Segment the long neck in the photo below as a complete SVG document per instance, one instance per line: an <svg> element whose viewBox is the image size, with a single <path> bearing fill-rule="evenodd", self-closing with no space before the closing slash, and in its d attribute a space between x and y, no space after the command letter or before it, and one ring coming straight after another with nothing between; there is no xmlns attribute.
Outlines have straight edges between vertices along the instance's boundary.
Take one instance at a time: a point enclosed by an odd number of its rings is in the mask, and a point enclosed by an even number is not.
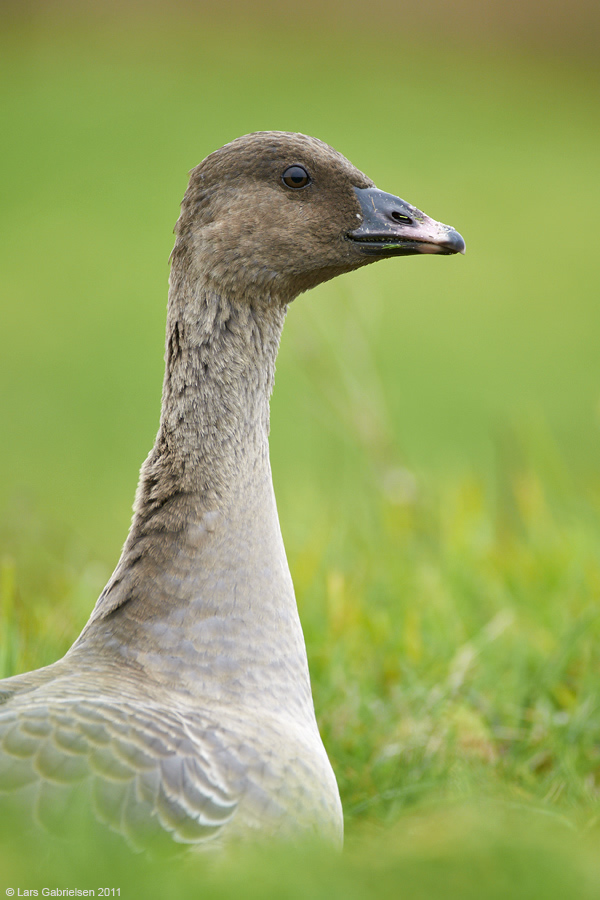
<svg viewBox="0 0 600 900"><path fill-rule="evenodd" d="M273 385L276 357L285 316L285 307L261 298L235 303L188 276L187 270L173 268L167 322L166 363L160 427L154 448L143 468L136 501L136 520L143 522L175 494L193 494L209 510L227 507L235 496L240 480L252 469L268 467L269 400Z"/></svg>
<svg viewBox="0 0 600 900"><path fill-rule="evenodd" d="M197 697L228 695L233 703L243 682L255 697L268 685L273 696L274 671L278 671L277 705L298 707L313 715L305 648L277 516L268 453L269 403L277 351L286 307L258 300L234 303L188 275L188 269L173 266L167 328L166 369L161 420L156 442L141 470L133 522L118 565L72 652L92 647L104 657L113 653L164 683L176 684L182 692Z"/></svg>

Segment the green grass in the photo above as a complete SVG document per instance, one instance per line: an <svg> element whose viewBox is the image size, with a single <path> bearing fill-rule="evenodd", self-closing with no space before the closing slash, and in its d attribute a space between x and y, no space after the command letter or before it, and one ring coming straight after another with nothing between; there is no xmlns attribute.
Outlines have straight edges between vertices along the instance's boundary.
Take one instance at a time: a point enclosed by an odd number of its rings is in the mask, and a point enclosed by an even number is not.
<svg viewBox="0 0 600 900"><path fill-rule="evenodd" d="M284 335L272 408L272 460L282 524L307 640L316 708L344 801L349 850L335 861L317 851L246 856L224 869L189 863L163 869L121 858L100 842L95 864L134 896L189 896L201 884L205 896L342 897L593 897L600 884L597 857L600 778L600 638L599 305L596 239L598 123L594 71L572 62L412 43L400 35L294 35L259 24L145 19L85 26L53 22L4 32L0 55L3 130L0 354L0 510L0 676L49 663L66 650L82 626L119 553L126 532L137 474L157 427L168 257L186 170L223 142L252 129L302 130L330 141L377 181L464 233L466 258L389 261L324 286L293 304ZM88 887L87 851L77 843L47 857L36 876L65 887ZM28 859L7 834L0 848L1 886L34 886ZM391 65L410 44L412 65Z"/></svg>

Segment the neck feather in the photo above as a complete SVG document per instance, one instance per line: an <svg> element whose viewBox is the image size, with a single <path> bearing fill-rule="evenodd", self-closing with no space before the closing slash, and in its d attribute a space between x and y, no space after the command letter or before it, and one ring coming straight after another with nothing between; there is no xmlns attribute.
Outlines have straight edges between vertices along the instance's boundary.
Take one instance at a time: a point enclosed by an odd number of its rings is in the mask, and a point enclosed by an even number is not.
<svg viewBox="0 0 600 900"><path fill-rule="evenodd" d="M132 592L145 595L144 608L148 611L154 595L161 608L171 588L164 587L182 555L188 559L187 574L179 573L184 580L194 575L193 569L217 566L211 555L218 542L221 546L222 565L231 568L239 554L239 547L225 545L240 540L240 534L258 532L268 526L278 531L272 545L285 556L280 536L271 478L268 443L270 395L273 387L275 364L286 309L283 305L260 298L234 302L206 286L205 280L189 277L189 268L175 258L171 276L167 322L166 363L160 425L155 444L141 469L132 524L118 567L98 602L89 622L105 617L130 601Z"/></svg>
<svg viewBox="0 0 600 900"><path fill-rule="evenodd" d="M234 301L208 287L205 279L190 278L175 258L171 279L167 332L166 369L161 420L156 442L141 471L132 526L116 569L71 654L83 653L84 658L125 660L151 681L164 683L184 696L207 703L213 697L251 713L257 703L288 711L315 726L305 648L276 509L268 453L269 399L273 383L275 363L286 307L274 301L246 298Z"/></svg>
<svg viewBox="0 0 600 900"><path fill-rule="evenodd" d="M269 401L274 381L275 364L286 308L268 298L235 302L190 279L175 268L172 274L167 321L166 362L160 426L155 445L142 469L135 505L136 517L143 519L176 494L193 494L209 510L228 504L240 478L251 468L268 464Z"/></svg>

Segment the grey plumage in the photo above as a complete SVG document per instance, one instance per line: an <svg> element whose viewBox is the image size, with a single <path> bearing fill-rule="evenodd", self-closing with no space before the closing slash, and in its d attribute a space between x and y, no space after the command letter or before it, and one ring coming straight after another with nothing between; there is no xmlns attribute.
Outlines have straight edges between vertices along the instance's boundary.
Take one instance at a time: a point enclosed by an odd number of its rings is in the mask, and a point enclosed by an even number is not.
<svg viewBox="0 0 600 900"><path fill-rule="evenodd" d="M276 357L287 306L304 289L383 257L422 252L455 253L465 249L460 236L391 195L376 192L371 181L328 145L302 135L274 132L249 135L221 148L193 170L176 228L167 317L166 366L160 426L156 442L141 470L132 525L118 564L80 637L62 660L46 668L0 681L0 791L12 794L38 820L54 828L68 815L77 794L99 819L140 847L164 833L179 843L198 844L273 835L317 834L340 843L342 835L342 812L336 781L316 725L304 642L278 520L268 456L269 405ZM292 166L303 167L309 181L300 187L281 176Z"/></svg>

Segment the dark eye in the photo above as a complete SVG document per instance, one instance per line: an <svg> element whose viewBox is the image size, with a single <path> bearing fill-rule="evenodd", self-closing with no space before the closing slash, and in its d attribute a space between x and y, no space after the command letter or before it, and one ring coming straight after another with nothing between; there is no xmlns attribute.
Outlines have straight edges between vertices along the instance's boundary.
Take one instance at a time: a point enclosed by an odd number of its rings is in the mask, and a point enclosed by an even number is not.
<svg viewBox="0 0 600 900"><path fill-rule="evenodd" d="M287 168L282 175L282 182L288 187L295 189L302 188L310 184L311 179L307 171L302 166L294 165Z"/></svg>

